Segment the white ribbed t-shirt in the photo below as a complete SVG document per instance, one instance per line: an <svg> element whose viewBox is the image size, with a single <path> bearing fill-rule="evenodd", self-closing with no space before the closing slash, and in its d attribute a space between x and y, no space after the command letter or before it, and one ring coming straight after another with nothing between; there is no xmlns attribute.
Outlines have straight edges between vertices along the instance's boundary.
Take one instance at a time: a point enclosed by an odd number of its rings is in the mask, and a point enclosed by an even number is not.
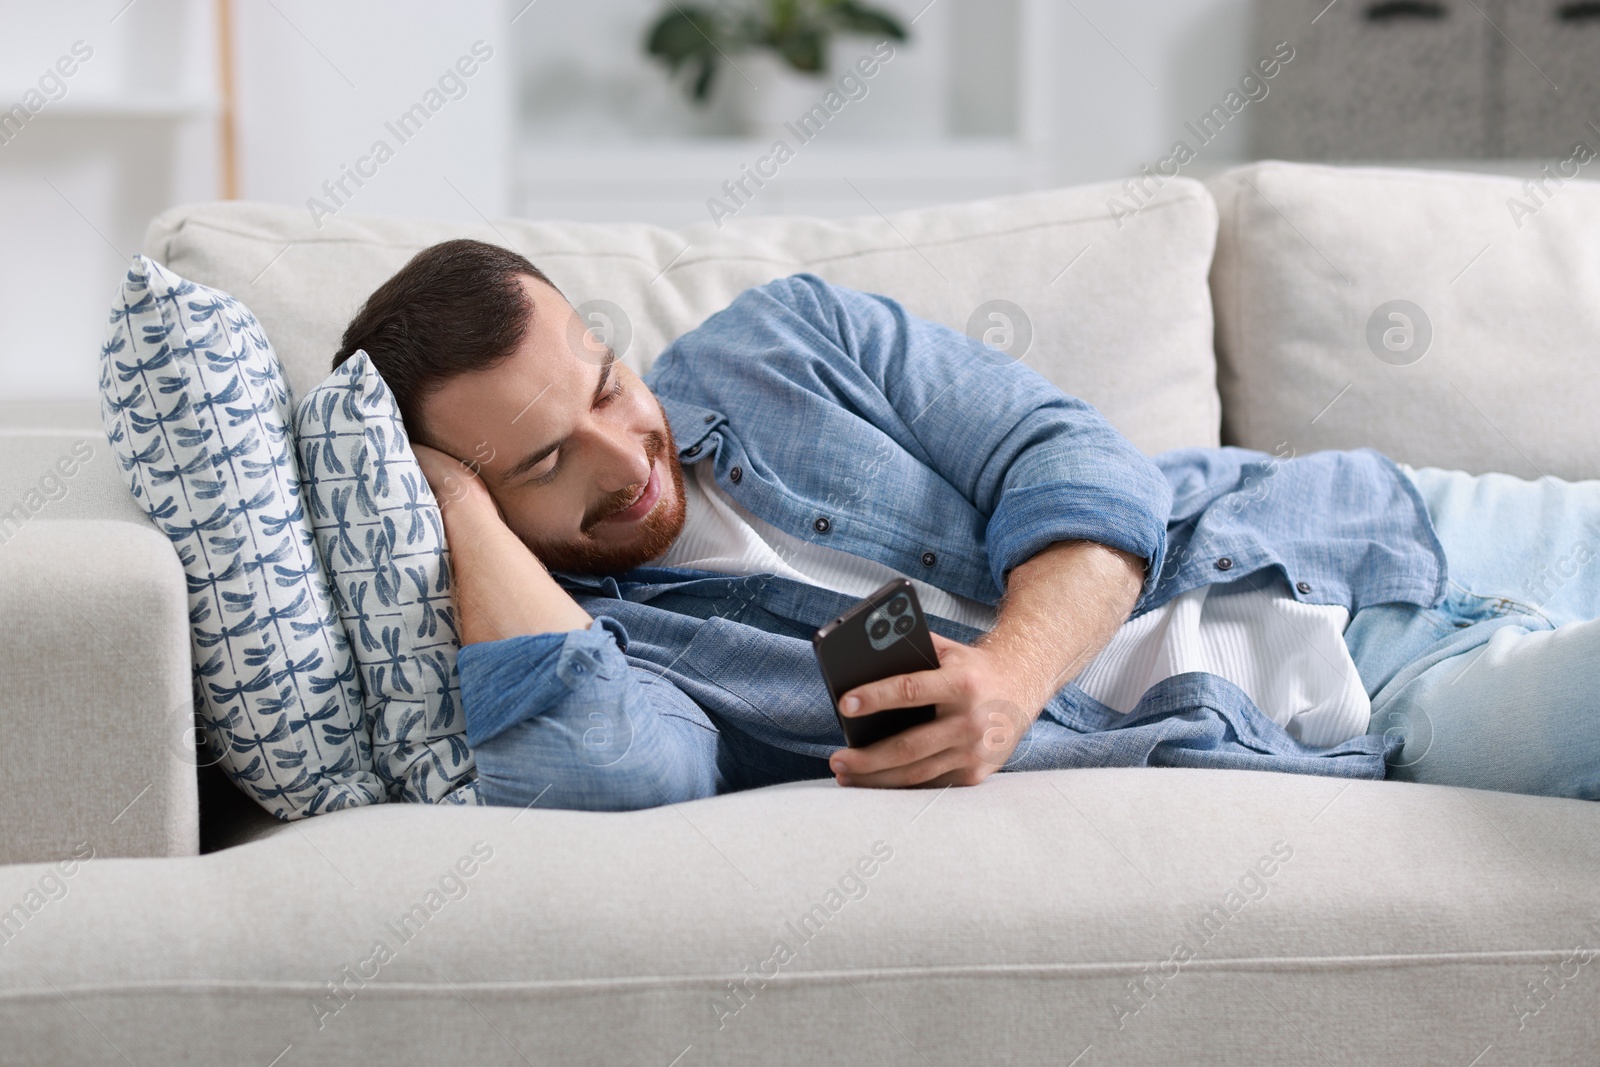
<svg viewBox="0 0 1600 1067"><path fill-rule="evenodd" d="M1349 612L1342 606L1303 604L1290 595L1281 580L1255 585L1249 578L1192 589L1121 625L1108 644L1073 681L1090 696L1121 714L1132 710L1149 687L1176 674L1199 671L1220 675L1243 690L1258 708L1306 745L1333 746L1367 731L1371 704L1343 638ZM883 564L847 552L815 545L783 532L742 507L716 485L708 456L685 469L686 519L680 536L653 564L739 575L769 573L863 598L893 578L908 577ZM926 612L984 630L993 628L996 609L910 577Z"/></svg>

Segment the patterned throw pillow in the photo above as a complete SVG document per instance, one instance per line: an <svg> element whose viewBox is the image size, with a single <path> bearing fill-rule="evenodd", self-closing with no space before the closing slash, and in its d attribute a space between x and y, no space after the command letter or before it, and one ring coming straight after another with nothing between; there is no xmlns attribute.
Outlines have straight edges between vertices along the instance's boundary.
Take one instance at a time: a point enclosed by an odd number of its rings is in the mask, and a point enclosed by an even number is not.
<svg viewBox="0 0 1600 1067"><path fill-rule="evenodd" d="M304 489L312 523L364 686L368 719L372 724L373 761L393 800L481 804L473 758L466 742L456 665L459 642L451 600L449 560L439 508L410 447L394 397L364 352L357 352L303 399L297 408L296 431Z"/></svg>
<svg viewBox="0 0 1600 1067"><path fill-rule="evenodd" d="M227 775L267 810L285 821L387 799L373 765L359 679L313 541L290 435L288 395L277 359L254 315L227 293L193 284L139 255L113 301L108 342L102 350L100 388L103 423L135 498L175 546L187 578L197 707L209 745Z"/></svg>

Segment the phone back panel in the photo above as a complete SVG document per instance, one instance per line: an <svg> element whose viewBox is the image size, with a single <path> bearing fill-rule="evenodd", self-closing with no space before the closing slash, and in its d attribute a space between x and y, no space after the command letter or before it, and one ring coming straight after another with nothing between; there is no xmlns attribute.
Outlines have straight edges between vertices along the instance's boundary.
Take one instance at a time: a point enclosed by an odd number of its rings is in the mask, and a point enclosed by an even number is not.
<svg viewBox="0 0 1600 1067"><path fill-rule="evenodd" d="M819 629L813 643L837 714L838 696L858 686L892 676L935 669L940 665L914 587L904 578L885 585L846 614ZM894 708L863 717L838 717L850 747L862 747L935 717L933 705L910 708ZM910 600L911 629L886 645L875 641L866 623L898 596L905 596Z"/></svg>

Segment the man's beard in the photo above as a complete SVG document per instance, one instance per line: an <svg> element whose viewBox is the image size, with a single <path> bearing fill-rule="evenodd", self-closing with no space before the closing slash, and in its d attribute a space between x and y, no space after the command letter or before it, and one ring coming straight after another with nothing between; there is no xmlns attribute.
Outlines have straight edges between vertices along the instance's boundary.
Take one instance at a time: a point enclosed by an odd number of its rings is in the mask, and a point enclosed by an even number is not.
<svg viewBox="0 0 1600 1067"><path fill-rule="evenodd" d="M583 532L577 542L529 546L547 569L587 575L620 573L662 556L677 538L685 521L683 476L670 426L663 409L662 414L664 433L652 431L645 439L647 453L653 464L659 460L662 483L657 503L651 512L635 524L633 539L626 545L606 546L596 543L589 533L600 521L630 505L641 490L631 487L611 496L584 521Z"/></svg>

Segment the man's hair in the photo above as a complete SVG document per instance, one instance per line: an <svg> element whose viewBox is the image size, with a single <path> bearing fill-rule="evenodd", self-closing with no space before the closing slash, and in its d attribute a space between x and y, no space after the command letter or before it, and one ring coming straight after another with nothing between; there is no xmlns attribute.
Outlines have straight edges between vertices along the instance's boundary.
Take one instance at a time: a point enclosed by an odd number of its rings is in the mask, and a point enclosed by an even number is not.
<svg viewBox="0 0 1600 1067"><path fill-rule="evenodd" d="M511 250L476 240L455 239L422 250L371 295L347 327L332 365L336 368L360 350L364 350L394 395L409 434L427 444L420 407L430 394L461 374L490 369L512 356L525 337L533 310L519 278L527 275L556 287L532 262Z"/></svg>

